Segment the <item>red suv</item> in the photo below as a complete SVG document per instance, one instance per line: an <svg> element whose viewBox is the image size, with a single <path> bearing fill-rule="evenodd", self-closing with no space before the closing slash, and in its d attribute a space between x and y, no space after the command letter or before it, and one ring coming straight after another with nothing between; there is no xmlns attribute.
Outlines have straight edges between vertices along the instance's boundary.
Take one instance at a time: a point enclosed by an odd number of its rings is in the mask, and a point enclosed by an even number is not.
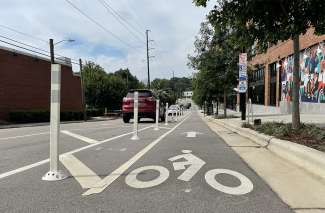
<svg viewBox="0 0 325 213"><path fill-rule="evenodd" d="M144 90L130 90L127 95L127 96L123 98L122 110L123 114L123 120L125 123L129 123L130 119L134 117L133 111L134 109L134 92L137 91L139 95L139 107L138 112L139 120L142 118L150 118L154 120L155 122L156 116L156 101L157 97L155 96L151 90L146 90L142 89ZM165 108L163 104L164 103L160 103L159 112L159 117L162 122L165 121Z"/></svg>

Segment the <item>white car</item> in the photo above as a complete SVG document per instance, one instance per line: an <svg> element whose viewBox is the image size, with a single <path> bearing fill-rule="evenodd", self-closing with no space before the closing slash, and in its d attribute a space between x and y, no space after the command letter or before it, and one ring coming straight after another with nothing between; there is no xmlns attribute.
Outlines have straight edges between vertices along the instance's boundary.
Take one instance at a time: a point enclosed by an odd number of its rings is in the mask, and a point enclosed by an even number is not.
<svg viewBox="0 0 325 213"><path fill-rule="evenodd" d="M171 116L171 115L176 116L177 113L180 113L180 107L177 105L171 105L168 110L168 115Z"/></svg>

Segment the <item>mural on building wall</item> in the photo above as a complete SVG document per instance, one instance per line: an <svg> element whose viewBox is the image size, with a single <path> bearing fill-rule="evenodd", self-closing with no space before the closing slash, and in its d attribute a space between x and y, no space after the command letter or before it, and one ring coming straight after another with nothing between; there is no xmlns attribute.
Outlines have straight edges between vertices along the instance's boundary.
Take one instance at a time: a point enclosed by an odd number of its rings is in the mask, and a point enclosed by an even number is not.
<svg viewBox="0 0 325 213"><path fill-rule="evenodd" d="M300 101L303 102L321 103L325 103L325 43L321 43L319 44L308 48L301 52L300 57ZM277 69L280 71L282 86L282 96L281 100L290 101L292 96L293 78L293 73L294 59L292 55L280 61L277 65Z"/></svg>

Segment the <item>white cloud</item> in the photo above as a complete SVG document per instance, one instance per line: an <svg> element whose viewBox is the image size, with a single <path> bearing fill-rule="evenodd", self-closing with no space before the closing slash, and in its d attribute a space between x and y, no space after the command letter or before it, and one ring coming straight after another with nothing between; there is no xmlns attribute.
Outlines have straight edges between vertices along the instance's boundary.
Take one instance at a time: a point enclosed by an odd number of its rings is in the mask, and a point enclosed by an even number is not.
<svg viewBox="0 0 325 213"><path fill-rule="evenodd" d="M100 64L108 71L114 71L118 69L127 67L140 79L146 79L146 59L145 45L136 39L115 20L97 0L90 1L78 0L70 0L91 17L111 31L125 42L129 43L133 46L142 47L137 49L128 47L94 24L81 15L64 0L57 0L53 1L43 0L2 0L2 12L0 15L0 24L2 24L32 35L42 38L46 40L51 37L58 41L58 40L70 37L77 40L76 44L66 44L56 47L56 51L73 58L82 58L86 60L92 60ZM151 45L156 49L151 52L156 56L151 63L151 78L162 77L170 78L173 69L175 72L176 76L189 76L192 72L187 66L187 55L193 51L193 47L194 37L198 32L200 25L209 9L198 8L193 5L192 0L121 0L117 1L110 0L106 0L114 9L137 28L142 34L143 42L145 41L144 30L148 28L151 30L150 37L156 41ZM0 28L0 34L47 49L48 48L46 43ZM124 57L118 56L111 52L94 54L94 46L98 49L101 45L104 47L112 47L120 51L124 52Z"/></svg>

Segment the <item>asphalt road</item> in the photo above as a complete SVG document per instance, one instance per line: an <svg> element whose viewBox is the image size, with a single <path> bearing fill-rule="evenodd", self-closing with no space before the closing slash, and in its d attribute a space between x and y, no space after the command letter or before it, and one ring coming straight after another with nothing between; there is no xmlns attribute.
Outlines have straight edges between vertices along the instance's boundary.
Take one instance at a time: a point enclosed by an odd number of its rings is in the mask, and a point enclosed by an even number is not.
<svg viewBox="0 0 325 213"><path fill-rule="evenodd" d="M132 131L132 124L123 124L121 120L71 124L64 124L61 128L62 132L60 141L61 167L64 172L70 176L66 180L55 182L47 182L40 179L49 170L49 164L47 160L49 153L49 127L31 127L0 130L0 212L109 212L144 213L173 212L194 213L200 212L209 213L283 213L292 212L290 208L267 186L265 182L240 159L238 155L213 132L208 127L194 110L188 113L176 122L172 122L167 126L160 124L160 131L154 131L153 123L147 122L141 123L139 127L139 141L131 141Z"/></svg>

